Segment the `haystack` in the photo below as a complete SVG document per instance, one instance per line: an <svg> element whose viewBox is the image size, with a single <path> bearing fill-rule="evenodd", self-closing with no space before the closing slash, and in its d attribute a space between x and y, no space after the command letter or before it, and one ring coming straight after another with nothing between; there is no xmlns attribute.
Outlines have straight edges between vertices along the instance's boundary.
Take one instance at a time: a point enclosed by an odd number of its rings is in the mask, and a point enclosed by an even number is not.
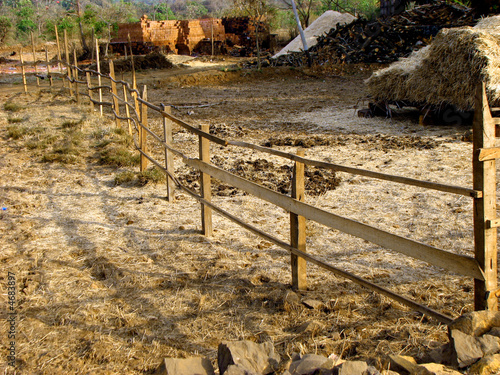
<svg viewBox="0 0 500 375"><path fill-rule="evenodd" d="M348 13L342 13L332 10L328 10L318 18L307 28L304 31L305 36L308 47L311 47L317 43L317 37L326 33L336 28L337 24L343 25L352 22L355 18L354 16ZM304 49L300 35L299 35L288 44L279 52L272 57L275 58L293 52L299 52Z"/></svg>
<svg viewBox="0 0 500 375"><path fill-rule="evenodd" d="M493 106L500 102L500 16L494 16L482 20L474 27L465 27L446 29L441 30L430 45L414 53L407 58L403 58L387 67L374 73L367 81L369 92L377 101L405 101L417 104L429 104L438 106L444 104L451 104L462 110L469 110L473 108L474 100L475 85L482 80L486 81L490 102Z"/></svg>

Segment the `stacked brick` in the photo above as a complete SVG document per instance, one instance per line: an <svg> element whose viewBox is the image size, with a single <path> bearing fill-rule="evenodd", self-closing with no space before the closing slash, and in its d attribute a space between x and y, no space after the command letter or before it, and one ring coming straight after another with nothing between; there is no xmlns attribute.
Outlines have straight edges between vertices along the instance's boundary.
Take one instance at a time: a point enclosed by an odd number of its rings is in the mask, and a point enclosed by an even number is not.
<svg viewBox="0 0 500 375"><path fill-rule="evenodd" d="M232 45L252 46L255 42L255 27L248 17L216 19L152 21L145 14L138 23L119 24L117 37L111 40L110 45L114 52L121 53L128 42L129 34L133 51L138 54L147 53L159 49L165 52L173 52L188 55L194 52L199 45L212 39L219 45L224 44L227 40ZM269 28L261 22L260 31L269 34Z"/></svg>

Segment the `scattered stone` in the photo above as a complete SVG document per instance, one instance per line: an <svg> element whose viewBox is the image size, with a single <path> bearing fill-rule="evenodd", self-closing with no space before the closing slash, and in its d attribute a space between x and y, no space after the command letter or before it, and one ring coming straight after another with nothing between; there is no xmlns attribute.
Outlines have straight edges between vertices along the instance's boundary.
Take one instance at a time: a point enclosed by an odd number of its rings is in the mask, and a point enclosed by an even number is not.
<svg viewBox="0 0 500 375"><path fill-rule="evenodd" d="M493 327L489 332L488 330L488 335L497 336L495 337L500 337L500 327Z"/></svg>
<svg viewBox="0 0 500 375"><path fill-rule="evenodd" d="M239 365L229 365L227 369L224 373L226 375L259 375L254 372L248 370L244 368Z"/></svg>
<svg viewBox="0 0 500 375"><path fill-rule="evenodd" d="M311 373L316 370L321 370L319 369L327 370L331 370L333 367L333 361L323 356L312 354L306 354L299 359L294 361L290 364L289 371L291 375L303 375Z"/></svg>
<svg viewBox="0 0 500 375"><path fill-rule="evenodd" d="M419 365L418 366L414 373L411 374L413 375L462 375L461 373L455 370L449 368L441 364L431 363Z"/></svg>
<svg viewBox="0 0 500 375"><path fill-rule="evenodd" d="M453 341L453 345L457 355L458 366L461 368L469 366L477 361L484 356L480 346L478 339L474 337L464 333L458 330L451 330L451 337Z"/></svg>
<svg viewBox="0 0 500 375"><path fill-rule="evenodd" d="M497 354L489 356L483 358L476 363L470 368L469 373L471 375L496 375L500 373L500 354Z"/></svg>
<svg viewBox="0 0 500 375"><path fill-rule="evenodd" d="M449 331L458 330L466 334L477 337L481 336L489 331L494 327L500 327L500 312L491 311L487 310L481 311L476 311L465 314L458 318L448 325Z"/></svg>
<svg viewBox="0 0 500 375"><path fill-rule="evenodd" d="M362 361L346 361L341 365L339 375L364 375L366 370L368 370L368 366L366 362Z"/></svg>
<svg viewBox="0 0 500 375"><path fill-rule="evenodd" d="M479 338L478 339L479 343L484 356L488 356L499 352L500 350L500 338L498 337L487 334L486 334Z"/></svg>
<svg viewBox="0 0 500 375"><path fill-rule="evenodd" d="M400 374L394 371L390 370L383 370L382 373L382 375L400 375Z"/></svg>
<svg viewBox="0 0 500 375"><path fill-rule="evenodd" d="M223 375L230 365L238 365L250 373L263 374L268 374L273 372L279 367L280 357L274 351L274 346L269 342L259 344L246 340L241 341L225 341L220 344L218 348L218 363L220 374Z"/></svg>
<svg viewBox="0 0 500 375"><path fill-rule="evenodd" d="M324 303L320 301L316 300L308 299L301 302L307 307L311 309L321 309L325 307Z"/></svg>
<svg viewBox="0 0 500 375"><path fill-rule="evenodd" d="M381 373L373 366L368 366L368 368L364 371L362 375L381 375Z"/></svg>
<svg viewBox="0 0 500 375"><path fill-rule="evenodd" d="M207 358L201 357L194 357L190 358L165 358L160 366L155 373L155 375L184 375L188 374L205 375L214 375L214 371L213 367L211 363Z"/></svg>
<svg viewBox="0 0 500 375"><path fill-rule="evenodd" d="M297 333L305 333L309 332L311 333L315 333L323 329L324 329L324 325L318 321L312 320L304 323L295 329L296 334Z"/></svg>
<svg viewBox="0 0 500 375"><path fill-rule="evenodd" d="M409 373L411 373L416 370L418 366L414 358L409 356L391 355L390 358L390 362L391 368L392 368L396 371L404 370L405 371Z"/></svg>
<svg viewBox="0 0 500 375"><path fill-rule="evenodd" d="M292 291L288 291L284 299L284 301L290 304L299 304L300 302L300 298L296 293Z"/></svg>

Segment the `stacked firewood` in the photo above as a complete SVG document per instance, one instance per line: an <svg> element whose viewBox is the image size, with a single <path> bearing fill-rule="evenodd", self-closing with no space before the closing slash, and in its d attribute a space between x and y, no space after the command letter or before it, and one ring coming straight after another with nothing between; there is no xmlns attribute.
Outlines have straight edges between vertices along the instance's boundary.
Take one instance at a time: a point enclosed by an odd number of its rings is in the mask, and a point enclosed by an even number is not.
<svg viewBox="0 0 500 375"><path fill-rule="evenodd" d="M319 65L349 63L391 63L401 57L406 57L416 50L430 43L432 39L442 28L447 27L469 26L475 24L473 12L468 8L440 2L417 7L385 20L379 19L372 21L360 18L347 25L339 25L325 35L318 37L318 43L309 49L313 63ZM297 66L304 65L307 61L304 53L298 52L281 56L271 61L272 66L293 65Z"/></svg>

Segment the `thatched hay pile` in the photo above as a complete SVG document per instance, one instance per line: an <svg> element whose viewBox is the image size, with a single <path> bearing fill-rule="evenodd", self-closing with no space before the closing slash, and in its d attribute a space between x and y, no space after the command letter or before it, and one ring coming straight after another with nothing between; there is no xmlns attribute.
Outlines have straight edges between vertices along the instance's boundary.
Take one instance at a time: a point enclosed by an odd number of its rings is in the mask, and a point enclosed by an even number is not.
<svg viewBox="0 0 500 375"><path fill-rule="evenodd" d="M462 110L472 109L474 102L474 94L475 86L481 79L486 81L491 104L500 102L500 15L481 20L475 27L466 27L446 29L441 30L432 43L407 58L403 58L386 68L374 73L367 81L369 91L376 100L383 101L406 101L416 104L429 104L434 105L451 104Z"/></svg>

